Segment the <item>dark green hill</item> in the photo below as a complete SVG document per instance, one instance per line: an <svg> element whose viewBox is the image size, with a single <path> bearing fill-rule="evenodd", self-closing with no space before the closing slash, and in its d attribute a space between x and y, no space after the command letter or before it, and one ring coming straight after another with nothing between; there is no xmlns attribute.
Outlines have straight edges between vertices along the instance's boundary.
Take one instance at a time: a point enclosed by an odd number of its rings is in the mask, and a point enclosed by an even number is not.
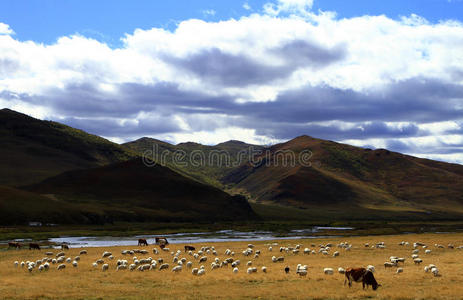
<svg viewBox="0 0 463 300"><path fill-rule="evenodd" d="M197 181L217 187L226 190L232 189L234 187L224 185L222 179L229 172L240 165L244 162L249 161L250 151L256 151L264 149L264 146L253 145L238 141L230 141L213 146L209 146L191 142L174 145L154 139L145 137L135 141L123 144L126 149L133 151L141 155L146 155L153 160Z"/></svg>
<svg viewBox="0 0 463 300"><path fill-rule="evenodd" d="M88 206L100 208L102 214L112 221L134 221L138 222L153 221L165 222L176 221L206 221L245 220L252 219L256 217L245 197L239 196L232 196L216 188L198 182L180 175L166 167L158 165L148 167L138 158L127 161L91 169L70 171L48 179L40 183L26 187L27 190L39 194L51 195L60 201L84 207Z"/></svg>
<svg viewBox="0 0 463 300"><path fill-rule="evenodd" d="M8 109L1 109L0 114L0 185L19 186L38 182L46 178L68 170L93 167L126 160L136 156L120 146L105 139L56 122L42 121Z"/></svg>

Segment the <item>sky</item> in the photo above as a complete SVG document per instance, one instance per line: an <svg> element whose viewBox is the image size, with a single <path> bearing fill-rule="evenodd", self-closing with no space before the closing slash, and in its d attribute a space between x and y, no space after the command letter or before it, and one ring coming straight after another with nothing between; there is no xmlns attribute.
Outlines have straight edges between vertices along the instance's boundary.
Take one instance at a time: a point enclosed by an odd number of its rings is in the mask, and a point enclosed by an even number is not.
<svg viewBox="0 0 463 300"><path fill-rule="evenodd" d="M176 0L168 1L97 1L41 0L17 1L1 0L0 5L0 107L10 108L42 119L53 120L97 134L119 143L147 136L175 143L192 141L211 145L233 139L260 144L270 144L284 141L303 134L369 148L384 148L421 157L463 164L463 0L281 0L235 1Z"/></svg>

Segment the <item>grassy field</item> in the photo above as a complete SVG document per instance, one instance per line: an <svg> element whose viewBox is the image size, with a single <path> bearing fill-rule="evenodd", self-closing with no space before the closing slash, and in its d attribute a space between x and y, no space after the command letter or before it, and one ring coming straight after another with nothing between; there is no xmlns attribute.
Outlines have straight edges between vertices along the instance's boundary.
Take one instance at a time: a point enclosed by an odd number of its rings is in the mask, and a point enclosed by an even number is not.
<svg viewBox="0 0 463 300"><path fill-rule="evenodd" d="M441 244L447 246L450 242L456 246L463 245L463 234L410 234L408 235L372 236L324 239L264 241L252 243L263 252L259 258L252 256L245 257L242 252L248 245L243 242L228 242L193 246L214 246L221 260L229 257L224 254L226 248L236 252L234 258L241 261L238 274L233 274L231 266L211 271L211 263L215 256L208 254L208 261L203 263L206 268L206 274L200 277L194 276L186 267L181 273L172 273L172 255L168 252L161 252L158 256L152 253L153 246L142 247L150 252L146 255L135 254L139 259L147 257L157 258L162 257L170 266L168 270L158 271L115 271L117 259L128 259L131 263L132 257L120 254L122 249L132 249L141 247L122 247L88 248L88 255L82 255L78 268L73 268L69 263L64 271L58 271L54 264L49 271L40 272L35 268L31 273L25 268L15 267L13 261L33 261L43 258L48 248L40 251L0 249L0 298L5 299L169 299L352 299L374 298L385 299L454 299L461 298L463 294L463 270L462 266L463 250L457 249L437 249L434 244ZM323 268L354 267L365 266L372 263L376 268L375 277L382 286L377 291L363 290L361 284L354 284L352 288L343 285L344 276L336 272L331 276L323 274ZM300 244L302 248L319 249L319 244L325 244L329 242L334 244L328 256L320 254L308 255L279 252L279 247ZM406 258L403 274L396 274L395 269L384 269L383 263L393 255ZM417 241L427 244L433 253L425 254L423 249L418 250L423 262L420 266L412 264L412 244ZM110 266L108 272L103 272L100 265L96 268L92 267L92 263L100 258L104 251L110 251L116 256L114 260L105 259ZM437 266L442 276L436 277L423 271L424 266L432 263ZM308 265L308 275L302 278L294 272L298 263ZM373 244L382 241L386 243L386 249L366 248L363 243ZM246 263L250 259L259 272L251 274L246 273ZM346 241L352 244L352 251L340 249L334 245ZM273 255L286 257L284 263L274 263L270 260ZM195 268L200 264L192 257L182 252L180 256L192 261ZM72 249L66 252L66 257L75 257L81 249ZM170 251L183 250L183 244L170 245ZM278 243L271 253L268 249L268 243ZM410 241L410 246L398 246L401 241ZM292 269L288 275L283 270L286 265ZM331 254L335 251L340 251L340 256L334 258ZM260 272L263 265L269 269L267 273Z"/></svg>

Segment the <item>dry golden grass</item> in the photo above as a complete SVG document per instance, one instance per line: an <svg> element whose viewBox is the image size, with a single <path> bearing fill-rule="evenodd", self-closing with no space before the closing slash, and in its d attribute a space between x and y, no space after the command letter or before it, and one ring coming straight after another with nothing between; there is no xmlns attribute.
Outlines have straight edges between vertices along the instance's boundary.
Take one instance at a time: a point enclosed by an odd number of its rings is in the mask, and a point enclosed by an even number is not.
<svg viewBox="0 0 463 300"><path fill-rule="evenodd" d="M47 272L40 272L36 269L30 274L26 268L14 267L13 261L37 260L45 257L46 250L39 251L19 250L0 251L0 298L5 299L151 299L250 299L359 299L368 298L391 299L457 299L463 297L463 250L455 249L436 249L434 243L446 245L451 243L456 246L463 245L463 234L423 234L417 235L378 236L303 240L283 240L275 241L279 245L273 247L273 252L268 252L268 241L252 243L263 252L259 258L245 257L240 253L246 248L247 242L231 242L207 244L216 248L219 258L225 259L224 251L228 248L236 252L235 258L241 261L238 274L233 274L231 266L211 271L210 265L214 256L208 255L205 275L201 277L194 276L185 268L181 273L175 274L170 271L173 265L171 253L162 252L159 256L152 253L153 246L143 247L151 252L144 256L136 254L138 258L150 256L154 258L162 257L171 265L168 271L115 271L116 259L131 259L131 257L121 255L121 250L134 247L88 248L88 256L83 255L78 268L73 268L69 263L64 271L57 271L55 265ZM336 272L333 276L323 275L323 268L354 267L365 266L372 263L376 268L375 277L382 286L377 291L363 290L361 284L354 283L352 288L343 285L344 277ZM324 256L320 254L312 255L279 253L279 246L299 245L311 248L311 244L319 245L330 242L336 244L344 240L354 245L350 252L335 247L329 252L340 251L340 257ZM412 246L399 246L398 243L403 240L411 243L418 241L426 243L433 253L425 255L424 249L420 249L420 257L424 260L421 266L415 266L411 258ZM395 268L384 270L383 263L393 255L406 258L403 274L395 274ZM102 272L101 267L93 268L92 263L99 258L104 251L110 251L116 256L113 261L106 260L110 265L110 271ZM437 265L442 276L436 277L423 271L424 266L431 263ZM298 263L309 265L308 277L300 277L294 272ZM387 249L373 249L364 247L365 242L372 244L383 241L387 244ZM246 274L246 264L247 260L253 260L253 266L258 267L258 273ZM272 263L271 255L285 255L285 263ZM72 249L67 252L67 256L75 257L81 249ZM194 267L198 267L198 262L183 252L181 256L194 262ZM171 250L183 249L183 245L170 245ZM290 274L285 274L283 270L287 264L291 269ZM260 267L265 265L268 269L268 273L262 273ZM198 248L202 245L194 245Z"/></svg>

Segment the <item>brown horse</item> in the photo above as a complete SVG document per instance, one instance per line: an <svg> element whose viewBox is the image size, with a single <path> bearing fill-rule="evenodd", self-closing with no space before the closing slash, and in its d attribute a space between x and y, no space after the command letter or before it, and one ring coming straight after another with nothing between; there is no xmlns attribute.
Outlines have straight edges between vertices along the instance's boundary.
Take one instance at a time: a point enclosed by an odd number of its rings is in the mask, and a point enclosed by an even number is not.
<svg viewBox="0 0 463 300"><path fill-rule="evenodd" d="M16 249L20 249L21 248L21 244L18 242L8 242L8 249L12 247Z"/></svg>
<svg viewBox="0 0 463 300"><path fill-rule="evenodd" d="M146 239L140 239L142 238L138 239L138 246L148 246L148 243Z"/></svg>
<svg viewBox="0 0 463 300"><path fill-rule="evenodd" d="M29 250L34 250L32 249L36 250L40 250L40 248L39 244L35 243L29 243Z"/></svg>

